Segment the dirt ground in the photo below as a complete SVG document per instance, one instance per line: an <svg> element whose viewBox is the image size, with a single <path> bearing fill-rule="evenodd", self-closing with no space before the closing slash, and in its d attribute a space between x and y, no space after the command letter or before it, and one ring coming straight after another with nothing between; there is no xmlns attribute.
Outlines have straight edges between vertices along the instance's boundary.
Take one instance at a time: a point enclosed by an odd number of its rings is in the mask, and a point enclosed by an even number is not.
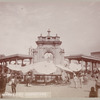
<svg viewBox="0 0 100 100"><path fill-rule="evenodd" d="M4 93L3 96L5 98L88 98L89 96L89 92L91 87L94 86L95 88L95 81L93 80L89 80L87 84L83 84L83 86L84 87L80 88L80 85L78 81L78 88L75 88L75 86L73 80L71 80L71 84L70 85L66 84L61 84L55 85L57 84L50 85L46 85L42 84L38 85L32 85L28 87L24 84L17 84L16 90L17 88L17 92L16 94L12 94L11 91L11 85L10 87L8 83L6 89L5 95ZM100 90L99 89L99 95L100 94ZM100 95L99 96L100 99Z"/></svg>

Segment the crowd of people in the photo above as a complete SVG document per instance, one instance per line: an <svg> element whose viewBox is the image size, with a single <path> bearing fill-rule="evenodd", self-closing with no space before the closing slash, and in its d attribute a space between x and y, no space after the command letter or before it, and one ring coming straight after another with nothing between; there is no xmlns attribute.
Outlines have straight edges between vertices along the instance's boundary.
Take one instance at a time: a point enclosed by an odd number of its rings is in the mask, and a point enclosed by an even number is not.
<svg viewBox="0 0 100 100"><path fill-rule="evenodd" d="M16 94L16 88L18 83L21 84L19 83L23 82L27 85L25 86L30 86L34 83L31 82L33 82L33 79L35 83L35 76L33 77L32 75L34 74L28 73L25 75L13 73L6 73L8 74L4 73L1 73L0 76L0 96L2 99L3 95L1 94L5 93L6 88L6 84L9 84L11 87L12 94ZM76 89L80 87L81 89L83 86L83 84L87 84L87 83L89 79L89 74L87 73L85 73L82 71L77 72L69 73L63 70L60 78L57 77L56 79L56 75L54 79L55 83L65 84L70 83L70 85L73 79L74 85L74 86ZM94 73L94 76L92 75L91 74L91 78L95 79L96 84L95 87L91 87L91 90L89 94L89 97L95 97L99 96L96 94L98 94L98 90L100 87L100 80L99 82L100 78L100 72L96 72L98 73ZM93 94L94 92L94 96ZM58 81L59 80L61 81Z"/></svg>
<svg viewBox="0 0 100 100"><path fill-rule="evenodd" d="M82 88L83 86L83 82L84 84L87 83L88 79L87 73L79 72L78 74L74 73L73 74L73 79L75 84L75 88L79 88L78 87ZM78 86L79 84L77 83L80 83L80 86Z"/></svg>

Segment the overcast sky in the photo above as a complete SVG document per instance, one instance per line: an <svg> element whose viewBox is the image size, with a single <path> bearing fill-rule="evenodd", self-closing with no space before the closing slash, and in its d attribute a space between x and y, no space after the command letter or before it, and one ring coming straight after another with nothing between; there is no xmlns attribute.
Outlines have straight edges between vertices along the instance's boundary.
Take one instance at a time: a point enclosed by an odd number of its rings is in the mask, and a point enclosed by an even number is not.
<svg viewBox="0 0 100 100"><path fill-rule="evenodd" d="M53 36L57 34L61 37L62 44L61 49L62 47L65 51L66 56L67 55L78 54L82 54L89 55L91 51L92 52L96 51L100 51L100 2L78 2L80 1L74 2L69 2L65 0L48 0L46 1L34 0L34 2L25 3L25 2L14 3L10 2L0 3L0 54L10 55L19 53L20 54L28 54L28 48L31 47L35 48L37 47L35 42L40 34L45 35L43 36L47 35L47 31L49 27L51 31L51 35L53 35Z"/></svg>

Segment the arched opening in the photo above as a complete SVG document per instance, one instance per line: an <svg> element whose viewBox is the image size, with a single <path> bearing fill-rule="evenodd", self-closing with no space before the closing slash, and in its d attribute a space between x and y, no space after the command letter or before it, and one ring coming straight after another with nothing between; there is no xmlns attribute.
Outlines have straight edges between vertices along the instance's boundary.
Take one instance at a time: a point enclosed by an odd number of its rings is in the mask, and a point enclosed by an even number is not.
<svg viewBox="0 0 100 100"><path fill-rule="evenodd" d="M48 52L47 51L44 55L44 60L51 62L54 62L54 55L52 53Z"/></svg>

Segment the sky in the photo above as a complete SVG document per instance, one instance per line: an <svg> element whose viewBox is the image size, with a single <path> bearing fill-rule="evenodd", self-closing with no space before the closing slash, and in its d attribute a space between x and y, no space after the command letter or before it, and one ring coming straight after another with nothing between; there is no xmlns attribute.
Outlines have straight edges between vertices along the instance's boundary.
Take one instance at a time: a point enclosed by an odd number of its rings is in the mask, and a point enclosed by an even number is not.
<svg viewBox="0 0 100 100"><path fill-rule="evenodd" d="M100 51L100 2L98 1L88 1L88 0L83 2L79 0L75 2L74 1L60 0L42 0L44 1L38 0L33 0L33 2L0 2L0 54L10 55L15 54L28 54L28 51L30 47L36 48L37 46L35 42L36 41L38 36L41 34L44 36L48 35L47 30L50 29L51 31L50 35L55 36L57 33L59 37L62 42L61 48L65 50L65 55L81 54L88 55L92 52Z"/></svg>

